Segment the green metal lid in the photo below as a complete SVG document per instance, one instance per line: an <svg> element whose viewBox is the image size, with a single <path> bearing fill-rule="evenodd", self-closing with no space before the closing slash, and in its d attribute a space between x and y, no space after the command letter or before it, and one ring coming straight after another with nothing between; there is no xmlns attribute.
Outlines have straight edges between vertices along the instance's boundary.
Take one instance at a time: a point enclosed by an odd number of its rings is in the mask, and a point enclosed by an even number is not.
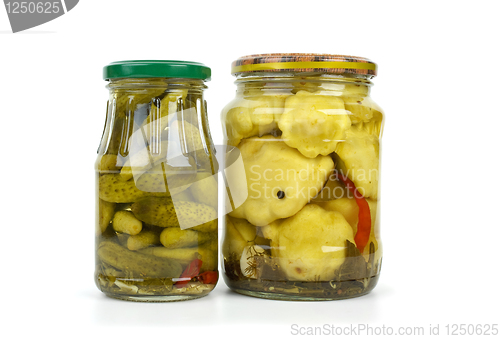
<svg viewBox="0 0 500 339"><path fill-rule="evenodd" d="M103 68L103 78L106 80L120 78L150 78L154 77L169 78L181 78L210 80L211 74L211 69L203 64L202 63L187 61L165 60L130 60L126 61L113 62Z"/></svg>

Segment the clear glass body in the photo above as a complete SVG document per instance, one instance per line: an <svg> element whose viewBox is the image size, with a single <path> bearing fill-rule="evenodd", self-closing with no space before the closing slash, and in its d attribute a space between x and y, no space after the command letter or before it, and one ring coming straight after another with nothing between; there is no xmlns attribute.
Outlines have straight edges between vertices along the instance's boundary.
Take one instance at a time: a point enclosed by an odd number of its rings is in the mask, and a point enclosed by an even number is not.
<svg viewBox="0 0 500 339"><path fill-rule="evenodd" d="M236 97L221 111L226 143L238 147L244 164L244 172L226 172L227 182L240 183L229 188L232 199L231 204L226 204L223 247L223 278L232 290L247 295L272 299L297 300L326 300L350 298L366 294L376 286L381 266L382 246L380 235L380 146L384 117L381 109L370 97L371 82L368 76L354 75L331 75L320 73L271 73L261 72L238 76Z"/></svg>
<svg viewBox="0 0 500 339"><path fill-rule="evenodd" d="M95 281L98 288L107 295L115 298L137 301L172 301L198 298L206 295L214 288L218 278L217 243L218 226L217 209L217 166L206 113L206 103L203 97L204 83L200 80L150 78L111 80L108 86L110 94L107 108L106 121L96 163L96 260Z"/></svg>

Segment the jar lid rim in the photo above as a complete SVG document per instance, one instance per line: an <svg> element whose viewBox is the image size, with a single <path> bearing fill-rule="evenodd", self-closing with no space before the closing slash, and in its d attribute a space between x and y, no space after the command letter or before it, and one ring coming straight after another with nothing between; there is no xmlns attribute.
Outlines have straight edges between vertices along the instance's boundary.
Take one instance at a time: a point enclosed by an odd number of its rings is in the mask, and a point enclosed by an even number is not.
<svg viewBox="0 0 500 339"><path fill-rule="evenodd" d="M199 79L209 81L211 77L211 69L202 63L190 61L172 60L126 60L113 62L103 67L103 78L106 80L121 78L176 78Z"/></svg>
<svg viewBox="0 0 500 339"><path fill-rule="evenodd" d="M232 63L231 74L236 75L243 73L258 72L281 72L285 71L300 72L317 72L337 74L357 74L373 76L377 76L377 64L366 58L346 55L330 54L298 53L271 53L267 54L257 54L244 56L239 58Z"/></svg>

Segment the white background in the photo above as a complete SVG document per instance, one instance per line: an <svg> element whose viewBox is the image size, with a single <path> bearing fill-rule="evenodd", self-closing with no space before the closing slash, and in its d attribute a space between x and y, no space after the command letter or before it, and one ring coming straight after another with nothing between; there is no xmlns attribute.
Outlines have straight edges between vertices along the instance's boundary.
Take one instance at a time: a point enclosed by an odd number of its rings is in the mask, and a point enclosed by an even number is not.
<svg viewBox="0 0 500 339"><path fill-rule="evenodd" d="M244 1L166 1L82 0L72 11L52 22L12 35L5 10L0 7L1 187L1 304L3 312L0 331L14 330L7 338L44 335L51 338L74 337L170 337L182 335L195 338L291 336L293 324L308 326L366 324L372 326L422 326L428 335L430 325L440 324L440 335L446 334L445 324L490 324L499 322L499 176L499 32L499 1ZM387 118L384 133L382 231L385 259L379 284L371 294L353 300L307 303L260 300L231 293L222 280L207 298L185 302L156 304L128 303L107 298L94 286L94 162L104 123L107 92L101 74L103 66L112 61L132 59L179 59L199 61L213 68L207 96L211 131L216 143L223 141L219 113L235 92L229 64L241 55L273 52L304 52L347 54L367 57L379 64L379 76L374 79L373 98L385 109Z"/></svg>

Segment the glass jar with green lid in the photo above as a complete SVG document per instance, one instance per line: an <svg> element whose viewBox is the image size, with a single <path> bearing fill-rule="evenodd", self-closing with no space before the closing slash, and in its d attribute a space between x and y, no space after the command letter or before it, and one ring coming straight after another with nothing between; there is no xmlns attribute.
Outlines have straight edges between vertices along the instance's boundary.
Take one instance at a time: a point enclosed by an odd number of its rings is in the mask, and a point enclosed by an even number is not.
<svg viewBox="0 0 500 339"><path fill-rule="evenodd" d="M223 277L230 288L239 293L263 298L291 300L328 300L349 298L364 295L373 289L378 281L382 257L382 246L380 236L380 143L384 119L382 110L370 97L371 80L376 74L376 64L365 58L337 55L313 54L266 54L241 57L232 64L232 72L236 77L236 97L223 109L222 120L226 144L239 148L245 170L234 174L227 173L227 182L240 181L238 190L231 189L231 203L226 205L223 248Z"/></svg>
<svg viewBox="0 0 500 339"><path fill-rule="evenodd" d="M104 79L108 81L109 96L104 130L99 148L96 164L96 259L95 281L99 289L110 297L136 301L171 301L191 299L207 295L215 286L218 279L217 258L217 164L210 135L204 97L205 81L210 80L211 70L203 64L184 61L136 60L111 63L104 67Z"/></svg>

